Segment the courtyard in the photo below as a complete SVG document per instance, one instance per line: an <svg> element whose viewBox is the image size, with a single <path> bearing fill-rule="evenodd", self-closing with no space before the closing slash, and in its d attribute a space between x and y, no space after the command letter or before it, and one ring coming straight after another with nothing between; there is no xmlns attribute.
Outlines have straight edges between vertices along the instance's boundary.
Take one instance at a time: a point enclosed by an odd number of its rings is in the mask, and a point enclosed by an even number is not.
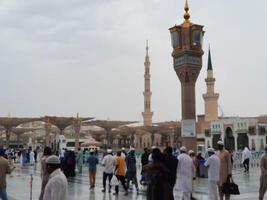
<svg viewBox="0 0 267 200"><path fill-rule="evenodd" d="M137 194L135 188L129 190L129 195L125 197L122 188L120 191L119 196L115 196L111 193L102 193L102 167L99 165L97 174L96 187L92 190L89 189L87 168L84 166L82 174L77 174L75 178L68 179L69 183L68 194L68 200L72 200L76 199L83 200L140 200L145 200L146 198L145 188L143 186ZM8 175L7 182L7 189L8 195L10 200L26 200L30 199L30 173L33 173L32 195L32 199L37 200L39 195L41 186L41 182L39 166L37 164L37 168L34 170L28 168L22 168L18 165L11 175ZM236 196L232 196L231 199L254 200L258 199L259 178L260 174L260 170L257 166L251 169L249 174L243 173L243 169L239 168L233 170L233 177L234 181L238 184L241 195ZM207 179L203 178L198 178L194 184L194 197L199 200L207 200ZM180 200L179 193L176 188L174 194L175 192L176 199Z"/></svg>

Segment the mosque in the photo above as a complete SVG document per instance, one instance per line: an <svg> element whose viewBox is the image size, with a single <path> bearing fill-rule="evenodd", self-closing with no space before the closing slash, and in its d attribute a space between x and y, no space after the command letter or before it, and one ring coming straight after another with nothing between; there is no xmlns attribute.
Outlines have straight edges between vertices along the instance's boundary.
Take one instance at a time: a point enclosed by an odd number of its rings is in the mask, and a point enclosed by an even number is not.
<svg viewBox="0 0 267 200"><path fill-rule="evenodd" d="M211 54L209 50L207 73L207 77L205 80L207 88L207 92L203 96L205 108L205 115L198 115L197 132L198 141L206 147L213 146L211 147L217 148L217 142L220 138L225 142L225 147L234 150L240 150L246 147L255 150L263 150L265 145L267 142L267 116L249 117L236 117L218 116L218 102L219 94L214 92L215 80L213 73L213 68L211 58Z"/></svg>
<svg viewBox="0 0 267 200"><path fill-rule="evenodd" d="M174 68L181 82L182 92L181 96L182 100L182 119L178 129L179 139L178 146L182 144L187 146L191 144L193 150L196 145L198 151L202 148L212 147L217 148L217 140L223 140L225 144L225 147L234 150L240 150L246 147L248 147L253 150L263 150L267 142L267 116L249 117L236 117L218 116L218 112L219 104L218 105L219 94L215 92L215 82L216 80L213 74L213 68L210 48L208 53L207 76L205 80L207 89L203 97L205 109L205 114L196 116L195 111L195 83L202 65L202 57L203 53L201 41L204 34L202 30L203 26L192 23L189 19L190 18L188 2L186 1L185 7L184 22L180 25L170 28L172 39L173 51L172 55L174 59ZM145 50L147 50L145 60L145 70L144 113L143 111L144 126L151 126L153 113L150 108L151 103L150 78L149 70L150 64L148 53L148 45ZM184 122L190 122L189 128L192 135L184 135L183 126Z"/></svg>
<svg viewBox="0 0 267 200"><path fill-rule="evenodd" d="M206 93L203 96L205 111L204 115L198 115L197 118L196 128L197 136L197 144L199 147L203 146L206 148L210 146L217 148L217 141L221 138L224 142L226 147L235 150L240 150L244 148L244 147L248 147L253 150L263 150L265 145L267 144L267 116L247 117L238 117L224 116L224 113L220 117L218 114L219 106L218 102L219 94L215 92L215 82L216 80L213 74L214 69L213 68L211 54L210 50L209 50L207 70L207 76L205 80L207 89ZM150 64L148 52L148 46L146 46L147 51L145 59L145 81L144 102L143 122L144 126L152 126L152 120L153 112L151 112L151 97L152 93L150 90L150 76L149 72ZM161 136L157 134L157 140L160 145ZM181 124L179 123L178 129L179 129L178 133L181 134Z"/></svg>

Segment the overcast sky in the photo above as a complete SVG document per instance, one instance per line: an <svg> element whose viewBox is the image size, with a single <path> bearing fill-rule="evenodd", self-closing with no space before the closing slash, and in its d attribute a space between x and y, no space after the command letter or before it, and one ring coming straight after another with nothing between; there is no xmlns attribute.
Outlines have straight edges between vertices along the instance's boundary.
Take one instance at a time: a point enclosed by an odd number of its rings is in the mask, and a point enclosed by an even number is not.
<svg viewBox="0 0 267 200"><path fill-rule="evenodd" d="M79 112L81 116L90 116L100 119L127 120L142 120L144 82L143 78L144 70L145 42L149 39L149 51L151 63L151 80L153 121L180 120L181 116L180 83L172 66L170 35L168 29L174 25L182 23L184 10L184 0L0 0L0 88L1 92L0 101L0 115L5 117L9 111L12 116L41 116L45 115L74 116ZM248 0L192 0L188 2L190 6L191 21L205 26L203 67L197 82L196 92L197 114L204 114L204 104L202 95L206 90L205 82L207 61L208 44L210 43L213 64L216 81L215 90L220 93L219 103L226 115L237 116L255 116L267 113L267 57L266 53L267 41L266 11L267 1L263 0L252 1Z"/></svg>

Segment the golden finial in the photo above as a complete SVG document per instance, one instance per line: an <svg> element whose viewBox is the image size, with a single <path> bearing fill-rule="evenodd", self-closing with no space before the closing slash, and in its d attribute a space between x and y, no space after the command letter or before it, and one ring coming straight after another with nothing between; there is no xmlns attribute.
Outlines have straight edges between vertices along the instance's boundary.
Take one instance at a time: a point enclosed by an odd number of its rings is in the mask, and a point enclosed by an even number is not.
<svg viewBox="0 0 267 200"><path fill-rule="evenodd" d="M189 20L190 16L189 11L188 13L189 9L188 1L186 0L184 9L185 11L184 18L186 21Z"/></svg>

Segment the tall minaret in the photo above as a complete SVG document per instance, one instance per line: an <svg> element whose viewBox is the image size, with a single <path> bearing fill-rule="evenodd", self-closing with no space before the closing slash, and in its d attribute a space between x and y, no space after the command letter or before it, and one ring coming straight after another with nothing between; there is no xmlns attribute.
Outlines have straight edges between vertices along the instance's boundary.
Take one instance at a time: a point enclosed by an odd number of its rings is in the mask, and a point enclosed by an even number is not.
<svg viewBox="0 0 267 200"><path fill-rule="evenodd" d="M213 76L213 70L211 58L210 50L209 48L208 60L207 73L207 77L205 80L207 86L207 90L206 94L203 94L203 98L205 102L205 121L210 122L218 119L218 101L219 95L218 93L214 93L215 78Z"/></svg>
<svg viewBox="0 0 267 200"><path fill-rule="evenodd" d="M152 118L153 112L151 112L151 97L152 93L150 90L150 62L148 52L148 42L147 40L146 47L146 53L144 65L145 66L144 83L144 87L145 89L143 93L144 97L144 112L142 112L143 118L143 125L146 126L151 126L152 124Z"/></svg>

